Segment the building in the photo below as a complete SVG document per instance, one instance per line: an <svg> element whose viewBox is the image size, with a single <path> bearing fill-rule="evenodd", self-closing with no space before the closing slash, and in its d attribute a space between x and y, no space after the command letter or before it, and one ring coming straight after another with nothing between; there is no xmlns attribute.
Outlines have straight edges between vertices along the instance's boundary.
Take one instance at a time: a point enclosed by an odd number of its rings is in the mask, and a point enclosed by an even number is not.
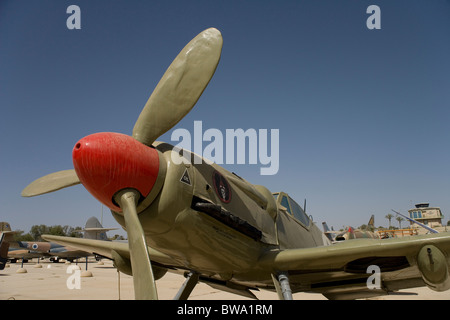
<svg viewBox="0 0 450 320"><path fill-rule="evenodd" d="M420 203L415 205L415 208L408 210L410 218L411 218L434 229L443 227L442 222L442 218L444 217L439 207L430 207L428 203ZM410 221L411 227L415 228L419 226ZM418 227L422 230L424 228Z"/></svg>

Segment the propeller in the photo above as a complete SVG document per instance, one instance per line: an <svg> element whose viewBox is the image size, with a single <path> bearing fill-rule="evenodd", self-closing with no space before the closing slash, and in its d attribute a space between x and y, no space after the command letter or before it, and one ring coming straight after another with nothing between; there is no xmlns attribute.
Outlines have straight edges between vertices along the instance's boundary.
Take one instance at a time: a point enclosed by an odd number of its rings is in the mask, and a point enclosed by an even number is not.
<svg viewBox="0 0 450 320"><path fill-rule="evenodd" d="M174 60L165 73L151 95L143 109L134 127L132 136L139 141L147 145L151 145L157 138L169 130L183 118L193 107L201 95L208 84L214 73L218 64L222 47L222 38L220 33L217 29L211 28L201 33L187 44Z"/></svg>
<svg viewBox="0 0 450 320"><path fill-rule="evenodd" d="M24 197L31 197L48 193L62 189L68 187L75 185L80 184L80 181L74 169L65 170L49 174L40 178L36 180L30 184L22 191L21 195Z"/></svg>
<svg viewBox="0 0 450 320"><path fill-rule="evenodd" d="M157 292L144 231L139 219L139 213L146 209L137 210L139 200L148 196L162 170L158 151L150 146L160 136L177 124L194 106L210 81L218 65L222 47L222 37L220 32L213 27L202 32L189 42L173 61L150 96L134 126L132 136L115 133L98 133L87 136L78 141L73 149L72 156L75 169L56 172L33 181L22 191L22 196L31 197L55 191L81 183L93 196L112 210L123 214L129 241L130 257L133 274L135 299L157 299Z"/></svg>

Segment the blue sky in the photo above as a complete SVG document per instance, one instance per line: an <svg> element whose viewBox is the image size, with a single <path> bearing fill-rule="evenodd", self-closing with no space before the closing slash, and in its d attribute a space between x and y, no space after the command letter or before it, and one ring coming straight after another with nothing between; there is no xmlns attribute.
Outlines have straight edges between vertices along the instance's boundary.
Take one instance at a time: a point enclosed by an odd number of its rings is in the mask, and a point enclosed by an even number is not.
<svg viewBox="0 0 450 320"><path fill-rule="evenodd" d="M0 5L0 127L0 186L1 220L10 222L14 228L28 231L33 224L83 225L89 217L101 215L101 206L81 185L31 199L20 198L20 191L34 179L52 172L72 168L71 150L80 138L95 132L110 131L130 134L143 106L171 61L191 38L208 27L216 27L222 32L224 43L221 60L213 79L195 107L175 128L193 129L194 120L202 120L203 129L280 129L280 168L276 176L259 175L260 165L225 165L252 183L264 185L274 192L284 190L300 203L307 197L307 211L319 225L324 220L337 229L345 225L358 226L368 221L371 214L375 214L375 225L387 225L386 215L393 209L404 212L420 201L442 208L445 223L450 216L450 149L449 145L450 95L450 1L444 1L160 1L15 1L1 0ZM381 10L381 30L369 30L366 26L367 6L377 4ZM81 8L81 30L68 30L66 9L73 3ZM111 228L119 226L104 208L104 225ZM170 143L171 131L159 138Z"/></svg>

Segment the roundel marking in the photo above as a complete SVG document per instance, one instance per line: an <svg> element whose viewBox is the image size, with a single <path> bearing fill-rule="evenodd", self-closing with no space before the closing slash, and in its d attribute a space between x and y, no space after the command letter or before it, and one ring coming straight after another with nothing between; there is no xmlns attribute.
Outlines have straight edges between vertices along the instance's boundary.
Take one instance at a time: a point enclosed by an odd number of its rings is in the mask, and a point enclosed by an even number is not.
<svg viewBox="0 0 450 320"><path fill-rule="evenodd" d="M214 188L220 200L225 203L229 203L231 200L231 189L229 184L225 177L217 171L214 171L212 176Z"/></svg>

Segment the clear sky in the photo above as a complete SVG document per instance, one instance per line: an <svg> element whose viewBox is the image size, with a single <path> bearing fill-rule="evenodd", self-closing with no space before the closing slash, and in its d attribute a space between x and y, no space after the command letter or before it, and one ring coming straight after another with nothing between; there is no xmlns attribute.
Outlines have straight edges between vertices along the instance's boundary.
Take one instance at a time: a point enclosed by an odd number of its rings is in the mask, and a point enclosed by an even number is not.
<svg viewBox="0 0 450 320"><path fill-rule="evenodd" d="M301 204L307 198L307 211L319 225L324 221L338 229L345 225L358 226L367 222L371 214L375 214L375 225L388 225L385 215L394 209L404 213L418 202L427 202L442 209L445 223L450 218L450 2L441 0L429 1L349 1L273 1L217 1L123 1L0 0L0 192L1 220L10 222L13 228L27 231L35 224L83 226L89 217L101 215L102 207L81 185L35 198L20 198L21 190L35 179L52 172L72 168L71 151L78 139L95 132L110 131L130 134L143 106L166 69L185 44L205 28L215 27L222 32L224 43L221 60L213 79L194 109L175 128L193 129L194 120L202 120L203 129L280 129L280 166L277 175L261 176L259 170L261 165L225 165L254 184L263 184L273 192L284 190ZM68 30L66 8L73 3L81 8L81 30ZM366 25L368 5L377 4L381 10L381 29L369 30ZM119 227L105 207L104 227ZM159 138L170 143L171 131Z"/></svg>

